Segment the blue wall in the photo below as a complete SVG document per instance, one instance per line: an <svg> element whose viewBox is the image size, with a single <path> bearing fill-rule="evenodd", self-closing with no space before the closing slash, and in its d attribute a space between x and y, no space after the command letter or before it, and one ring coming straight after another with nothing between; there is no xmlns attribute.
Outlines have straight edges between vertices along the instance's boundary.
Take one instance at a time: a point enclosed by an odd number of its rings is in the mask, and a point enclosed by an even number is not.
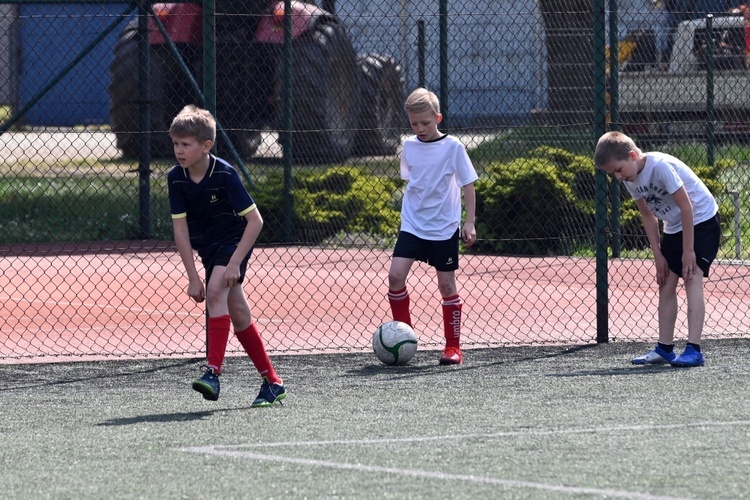
<svg viewBox="0 0 750 500"><path fill-rule="evenodd" d="M19 8L19 64L20 68L18 100L21 107L32 101L33 97L82 52L84 48L109 26L115 20L115 16L125 11L126 5L33 5L21 4ZM109 121L109 101L107 88L110 81L109 68L113 55L115 41L124 23L111 33L40 101L30 109L24 118L23 124L38 126L71 126L85 124L103 124Z"/></svg>

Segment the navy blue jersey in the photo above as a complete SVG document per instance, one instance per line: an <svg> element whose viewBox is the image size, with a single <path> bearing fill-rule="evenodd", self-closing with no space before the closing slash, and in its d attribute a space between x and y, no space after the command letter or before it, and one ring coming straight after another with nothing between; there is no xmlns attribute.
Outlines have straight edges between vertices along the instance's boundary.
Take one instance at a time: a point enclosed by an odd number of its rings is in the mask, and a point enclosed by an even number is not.
<svg viewBox="0 0 750 500"><path fill-rule="evenodd" d="M256 208L255 203L245 188L236 170L224 160L211 155L209 167L202 180L198 183L191 181L188 170L178 165L172 167L168 173L168 187L171 215L173 219L186 217L191 245L198 253L201 259L207 259L222 251L232 253L240 240L247 224L244 215Z"/></svg>

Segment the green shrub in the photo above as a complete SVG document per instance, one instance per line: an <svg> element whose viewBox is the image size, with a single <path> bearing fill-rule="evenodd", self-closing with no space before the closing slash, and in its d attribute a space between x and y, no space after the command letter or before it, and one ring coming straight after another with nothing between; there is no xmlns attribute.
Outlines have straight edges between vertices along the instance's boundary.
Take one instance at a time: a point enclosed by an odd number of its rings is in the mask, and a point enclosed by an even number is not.
<svg viewBox="0 0 750 500"><path fill-rule="evenodd" d="M284 200L284 182L282 174L274 173L263 179L259 179L251 193L257 203L267 226L261 233L259 241L263 243L279 243L290 242L310 244L317 244L339 233L356 233L380 236L389 236L397 233L399 225L399 188L396 182L389 178L363 174L358 168L334 167L323 172L303 171L295 176L287 195L290 199ZM290 201L292 205L291 221L285 222Z"/></svg>
<svg viewBox="0 0 750 500"><path fill-rule="evenodd" d="M478 252L536 255L565 255L573 252L582 245L591 245L593 238L595 209L594 202L594 169L592 159L582 156L577 156L560 149L539 146L525 157L487 167L485 176L476 183L479 243L475 245Z"/></svg>

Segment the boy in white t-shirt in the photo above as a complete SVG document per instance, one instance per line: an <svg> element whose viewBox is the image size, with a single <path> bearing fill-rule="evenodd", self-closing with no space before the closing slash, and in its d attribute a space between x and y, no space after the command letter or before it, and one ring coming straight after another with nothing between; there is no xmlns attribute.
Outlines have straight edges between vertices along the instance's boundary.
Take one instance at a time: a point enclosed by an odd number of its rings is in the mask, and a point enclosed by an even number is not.
<svg viewBox="0 0 750 500"><path fill-rule="evenodd" d="M673 366L685 367L702 366L705 362L700 346L705 314L705 300L703 292L703 278L708 277L711 264L717 255L720 242L720 228L717 202L705 185L689 167L675 157L659 152L643 153L628 136L619 132L608 132L599 139L595 152L595 165L622 182L634 199L640 214L655 259L657 283L659 287L659 340L654 350L631 361L635 364L652 364L669 363ZM678 358L673 351L673 341L678 305L676 289L680 277L682 276L687 298L688 341L684 351ZM660 239L659 220L663 221L663 233Z"/></svg>
<svg viewBox="0 0 750 500"><path fill-rule="evenodd" d="M425 262L436 269L438 286L442 299L442 309L446 346L438 363L446 365L463 363L463 354L460 347L462 305L455 279L455 271L458 267L459 235L468 247L476 243L475 216L475 191L473 183L479 179L463 145L455 138L440 132L437 126L442 120L438 98L434 93L419 87L406 100L405 107L413 131L416 135L405 140L401 156L400 169L401 177L408 182L404 194L401 213L401 227L395 247L388 278L388 297L394 320L412 325L409 309L409 295L406 285L407 276L415 260ZM462 190L466 209L466 220L461 228Z"/></svg>

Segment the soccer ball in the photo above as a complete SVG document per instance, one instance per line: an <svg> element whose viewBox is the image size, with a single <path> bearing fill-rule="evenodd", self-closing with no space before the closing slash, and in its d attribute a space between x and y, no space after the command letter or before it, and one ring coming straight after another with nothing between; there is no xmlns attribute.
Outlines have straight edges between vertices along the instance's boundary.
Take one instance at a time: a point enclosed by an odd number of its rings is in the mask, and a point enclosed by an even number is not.
<svg viewBox="0 0 750 500"><path fill-rule="evenodd" d="M409 362L413 357L417 350L417 337L414 331L408 324L397 321L391 321L382 324L377 329L373 337L373 350L379 360L385 364L392 365L403 365Z"/></svg>

